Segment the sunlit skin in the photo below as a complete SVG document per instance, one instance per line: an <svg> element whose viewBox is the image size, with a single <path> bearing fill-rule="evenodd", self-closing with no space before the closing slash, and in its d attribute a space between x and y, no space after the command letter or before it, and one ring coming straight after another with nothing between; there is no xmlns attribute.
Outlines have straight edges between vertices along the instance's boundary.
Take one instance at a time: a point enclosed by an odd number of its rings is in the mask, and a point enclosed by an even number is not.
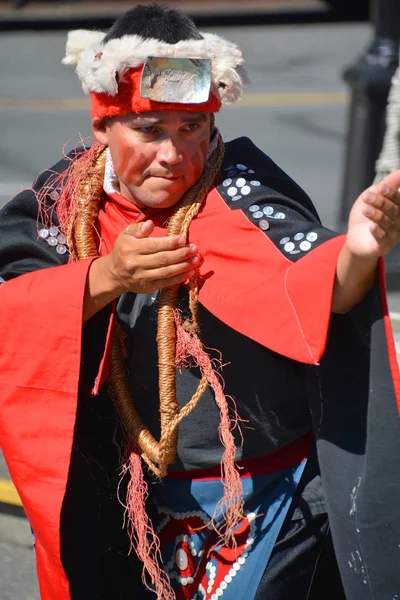
<svg viewBox="0 0 400 600"><path fill-rule="evenodd" d="M211 135L211 116L207 113L194 113L183 111L153 111L136 115L132 114L105 120L93 120L94 135L99 142L109 146L115 169L119 182L121 194L140 208L147 207L167 208L175 204L183 195L199 178L204 168Z"/></svg>

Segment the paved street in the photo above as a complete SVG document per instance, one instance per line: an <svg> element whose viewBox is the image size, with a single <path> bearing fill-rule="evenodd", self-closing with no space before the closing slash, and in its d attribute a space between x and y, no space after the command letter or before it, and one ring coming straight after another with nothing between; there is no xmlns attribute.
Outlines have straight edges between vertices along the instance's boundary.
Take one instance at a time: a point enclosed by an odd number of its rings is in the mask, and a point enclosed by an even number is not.
<svg viewBox="0 0 400 600"><path fill-rule="evenodd" d="M251 82L241 106L225 109L216 121L227 140L243 135L250 137L301 185L305 188L315 203L325 224L332 229L336 227L340 201L347 111L347 90L341 79L342 69L351 62L371 38L368 24L327 24L315 25L238 28L219 28L218 33L238 42L247 57L247 67ZM2 83L0 95L0 205L4 203L16 189L30 185L39 171L57 162L67 140L69 148L90 133L88 106L73 70L60 65L66 34L49 32L25 33L2 33L0 40L0 76ZM38 600L28 525L24 519L0 512L0 600ZM400 299L396 293L390 296L391 310L400 314ZM0 479L8 476L5 465L0 460Z"/></svg>

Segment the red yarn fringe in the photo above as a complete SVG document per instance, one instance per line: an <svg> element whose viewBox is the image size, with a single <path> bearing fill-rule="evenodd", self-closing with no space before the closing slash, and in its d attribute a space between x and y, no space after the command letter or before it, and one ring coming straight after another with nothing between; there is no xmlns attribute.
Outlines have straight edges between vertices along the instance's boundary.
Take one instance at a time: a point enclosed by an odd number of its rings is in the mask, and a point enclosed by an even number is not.
<svg viewBox="0 0 400 600"><path fill-rule="evenodd" d="M142 579L145 586L156 594L158 600L175 600L175 593L170 584L169 576L161 569L160 541L154 530L147 514L145 505L148 494L148 487L143 474L142 460L139 453L135 448L131 448L128 459L123 466L122 479L127 475L129 476L126 503L121 502L125 508L125 523L132 547L143 564L143 572ZM147 577L150 577L151 585L147 582Z"/></svg>
<svg viewBox="0 0 400 600"><path fill-rule="evenodd" d="M56 213L59 224L60 230L66 237L70 229L77 216L79 209L76 202L77 196L77 191L82 183L87 183L87 174L91 167L95 156L100 146L96 141L91 146L78 153L74 153L72 157L64 154L64 158L68 160L69 164L65 170L61 173L52 172L46 183L40 190L35 192L38 203L38 220L42 223L44 227L48 227L52 225L53 214ZM55 192L59 194L54 205L48 206L47 197ZM85 141L81 140L82 145L85 147Z"/></svg>
<svg viewBox="0 0 400 600"><path fill-rule="evenodd" d="M212 362L198 337L190 333L189 328L184 326L181 320L179 311L175 311L176 331L177 340L176 347L176 363L180 365L187 364L188 360L192 359L206 378L214 393L216 403L220 411L221 419L219 426L219 436L224 449L221 465L221 479L224 486L224 495L217 505L213 517L213 522L219 537L224 544L233 547L237 545L234 535L235 527L244 519L244 507L242 482L236 464L236 448L232 430L238 426L238 417L233 399L234 417L230 417L228 404L219 375L213 367ZM223 521L219 523L221 516Z"/></svg>

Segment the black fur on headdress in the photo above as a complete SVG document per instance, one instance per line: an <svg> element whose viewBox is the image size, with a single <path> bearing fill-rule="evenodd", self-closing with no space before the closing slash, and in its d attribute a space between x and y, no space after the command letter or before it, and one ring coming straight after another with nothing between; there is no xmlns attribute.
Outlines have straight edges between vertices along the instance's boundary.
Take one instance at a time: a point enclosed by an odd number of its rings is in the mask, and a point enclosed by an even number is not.
<svg viewBox="0 0 400 600"><path fill-rule="evenodd" d="M174 44L182 40L201 40L203 38L197 29L192 19L177 9L157 4L150 5L139 5L128 11L118 19L112 26L102 42L105 43L112 39L120 38L126 35L139 35L145 38L155 38L159 40L170 44Z"/></svg>

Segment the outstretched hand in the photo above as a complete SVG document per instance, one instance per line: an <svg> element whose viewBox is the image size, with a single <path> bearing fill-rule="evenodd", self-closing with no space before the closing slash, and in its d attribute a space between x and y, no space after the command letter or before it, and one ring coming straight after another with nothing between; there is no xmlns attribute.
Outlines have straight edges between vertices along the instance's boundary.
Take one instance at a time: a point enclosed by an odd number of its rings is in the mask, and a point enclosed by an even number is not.
<svg viewBox="0 0 400 600"><path fill-rule="evenodd" d="M355 256L362 258L383 256L389 253L400 240L400 191L400 170L396 170L386 177L378 184L372 186L360 195L353 206L349 219L346 244L350 252Z"/></svg>

